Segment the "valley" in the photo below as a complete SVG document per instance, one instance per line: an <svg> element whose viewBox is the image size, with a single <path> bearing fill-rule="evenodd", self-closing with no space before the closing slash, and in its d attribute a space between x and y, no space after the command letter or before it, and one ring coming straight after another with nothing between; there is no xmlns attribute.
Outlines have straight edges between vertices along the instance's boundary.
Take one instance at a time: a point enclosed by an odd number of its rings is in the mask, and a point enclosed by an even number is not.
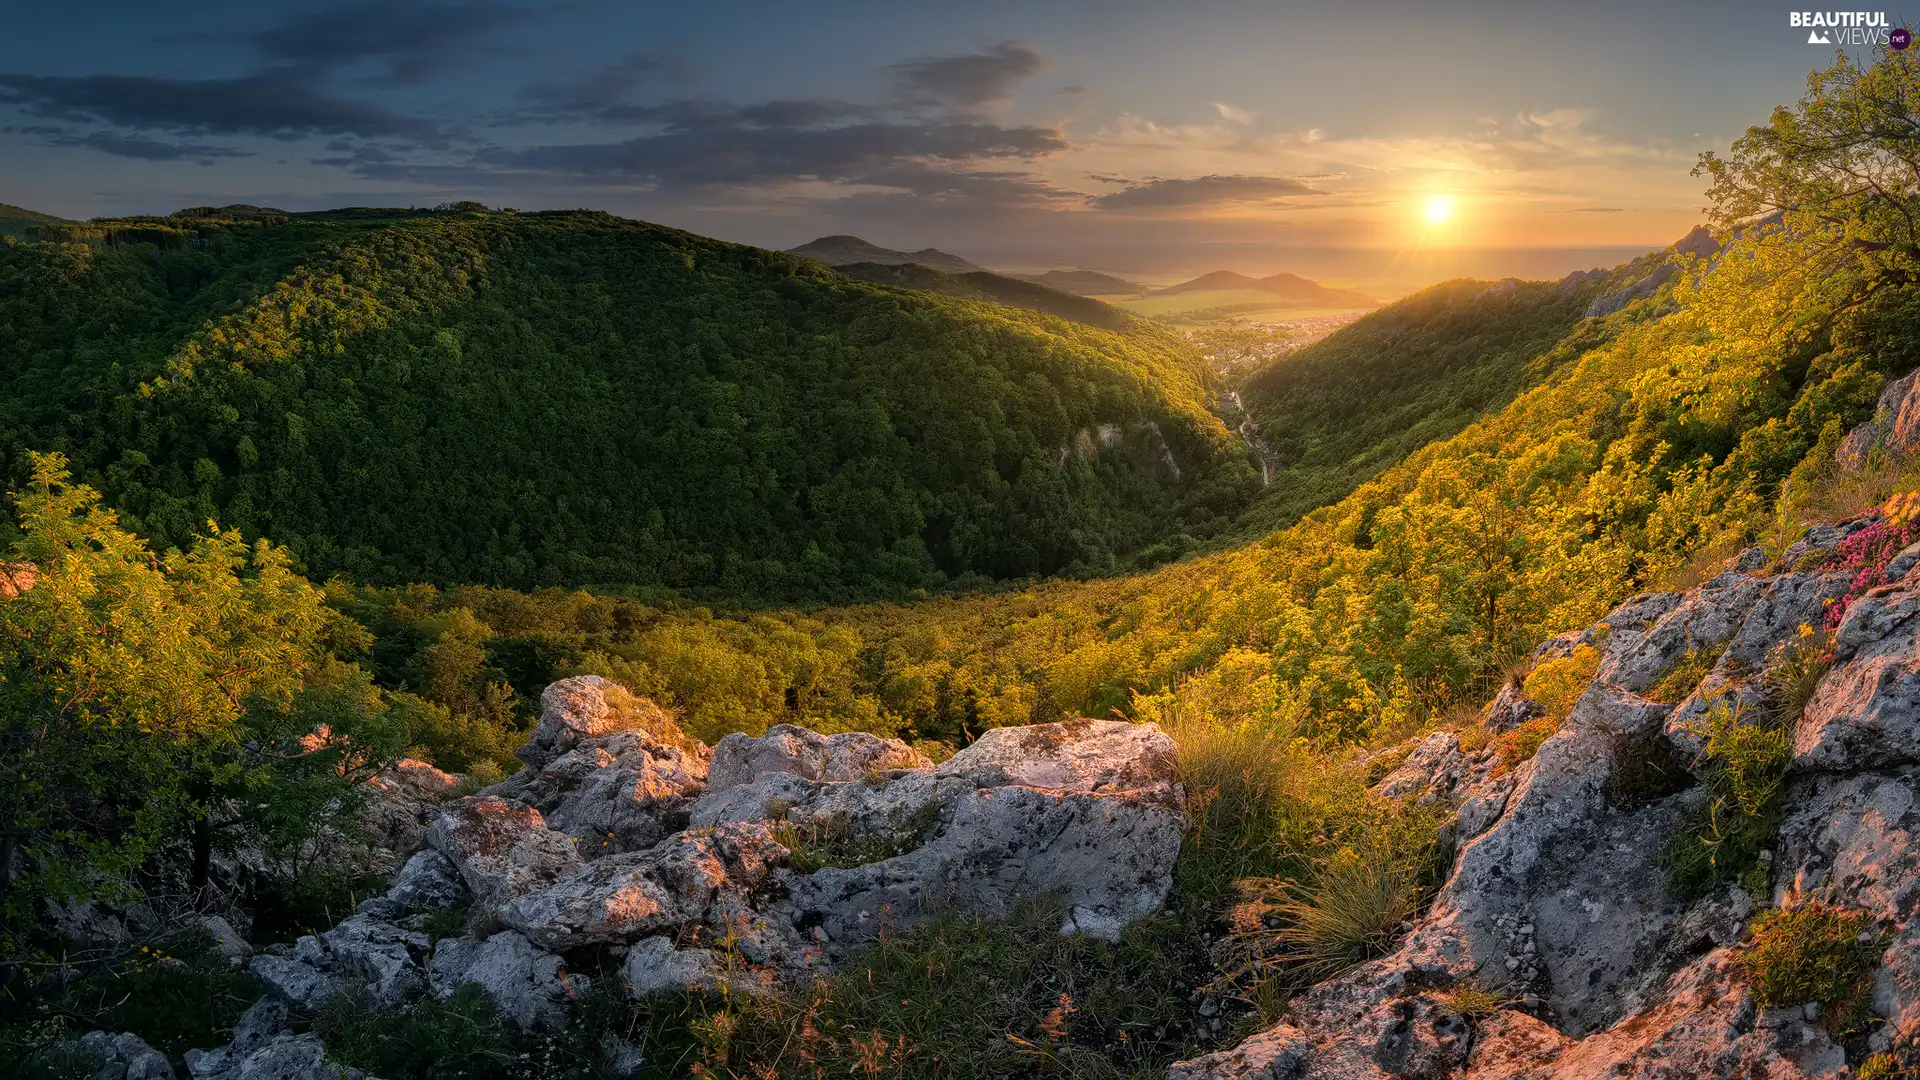
<svg viewBox="0 0 1920 1080"><path fill-rule="evenodd" d="M1707 223L1622 263L1550 279L1447 279L1390 300L1291 274L1217 271L1173 282L1064 264L1003 273L936 246L892 249L840 231L780 252L603 212L487 205L290 210L245 203L77 221L0 205L0 1072L43 1080L764 1080L771 1077L1547 1080L1560 1077L1895 1080L1920 1070L1919 786L1920 244L1906 157L1920 62L1888 48L1867 68L1839 56L1799 102L1698 163L1712 204ZM893 103L680 104L643 113L662 132L766 131L790 113L851 145L945 108L916 170L988 135L996 156L1055 152L1040 129L988 130L1013 81L1044 66L1012 41L956 65L909 59L885 71ZM1290 207L1345 175L1094 175L1100 195L1015 183L1022 197L1152 226L1199 194ZM920 195L913 212L968 221L958 193L1013 184L985 167ZM1470 204L1442 192L1418 203L1430 231ZM884 176L862 165L854 205ZM1254 115L1216 102L1234 133Z"/></svg>

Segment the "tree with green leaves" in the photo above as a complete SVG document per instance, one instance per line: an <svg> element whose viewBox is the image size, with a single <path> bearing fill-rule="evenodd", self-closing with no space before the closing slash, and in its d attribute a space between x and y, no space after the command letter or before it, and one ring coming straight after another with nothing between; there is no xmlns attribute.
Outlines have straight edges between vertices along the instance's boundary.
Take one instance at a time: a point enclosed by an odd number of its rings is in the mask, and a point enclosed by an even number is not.
<svg viewBox="0 0 1920 1080"><path fill-rule="evenodd" d="M45 903L126 900L153 883L184 890L187 903L206 885L215 847L251 846L269 856L301 844L327 822L346 819L367 775L391 760L408 741L404 724L360 671L332 657L364 633L326 606L321 592L293 571L284 550L212 527L186 551L155 552L122 527L94 490L70 482L64 457L35 455L31 483L13 494L21 537L4 561L16 586L0 593L0 934L9 957L23 956Z"/></svg>
<svg viewBox="0 0 1920 1080"><path fill-rule="evenodd" d="M1911 284L1920 268L1920 54L1883 48L1873 62L1863 66L1841 51L1832 67L1809 75L1807 91L1797 105L1776 107L1767 125L1751 127L1723 156L1704 152L1694 173L1711 178L1712 222L1720 228L1785 233L1793 238L1791 267L1783 262L1778 271L1861 295L1886 285Z"/></svg>

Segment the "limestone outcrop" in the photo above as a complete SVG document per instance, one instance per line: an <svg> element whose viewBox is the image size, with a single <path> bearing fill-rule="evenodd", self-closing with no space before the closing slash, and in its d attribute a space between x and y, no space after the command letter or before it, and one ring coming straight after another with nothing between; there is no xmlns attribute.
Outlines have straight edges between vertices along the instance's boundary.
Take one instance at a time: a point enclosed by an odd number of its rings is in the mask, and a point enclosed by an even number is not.
<svg viewBox="0 0 1920 1080"><path fill-rule="evenodd" d="M884 928L909 926L953 909L999 918L1036 899L1060 904L1062 932L1115 938L1126 924L1159 910L1169 891L1185 825L1171 739L1151 725L1089 720L995 730L939 766L898 740L777 725L758 737L731 734L712 750L684 736L667 712L605 680L586 675L550 685L519 773L476 794L443 802L388 888L330 930L256 953L245 962L270 993L229 1046L188 1056L196 1078L252 1077L260 1067L327 1068L317 1039L285 1030L287 1010L313 1011L348 993L384 1008L477 985L505 1019L521 1029L554 1027L567 1015L573 960L605 970L610 955L633 996L717 989L724 981L747 992L824 972ZM418 788L444 798L452 787L417 769L384 781L411 803Z"/></svg>
<svg viewBox="0 0 1920 1080"><path fill-rule="evenodd" d="M1408 800L1450 799L1459 809L1456 855L1443 885L1391 954L1348 970L1295 998L1283 1020L1232 1049L1174 1065L1169 1080L1588 1077L1784 1078L1844 1075L1878 1053L1875 1068L1913 1068L1920 1025L1920 666L1920 589L1897 561L1878 576L1851 565L1829 572L1844 539L1875 523L1872 518L1817 530L1769 571L1758 552L1743 553L1727 572L1688 592L1629 598L1592 630L1547 644L1542 655L1566 655L1577 641L1599 648L1598 675L1533 758L1502 776L1448 733L1427 737L1375 790ZM1675 887L1668 851L1710 797L1705 718L1763 727L1791 738L1792 752L1771 845L1738 880L1692 894ZM1865 919L1859 940L1879 951L1863 998L1841 1022L1820 1001L1762 1004L1743 965L1757 912L1827 905ZM1843 609L1831 636L1831 665L1796 716L1780 714L1779 675L1795 652L1822 647L1821 628ZM1675 695L1670 674L1688 664L1705 672L1691 692ZM1521 700L1511 687L1488 710L1504 729Z"/></svg>

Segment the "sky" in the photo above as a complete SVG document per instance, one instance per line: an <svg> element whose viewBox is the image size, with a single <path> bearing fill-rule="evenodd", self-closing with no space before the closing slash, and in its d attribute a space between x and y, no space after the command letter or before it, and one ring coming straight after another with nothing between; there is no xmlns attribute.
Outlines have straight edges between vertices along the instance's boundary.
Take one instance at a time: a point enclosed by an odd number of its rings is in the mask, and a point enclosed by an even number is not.
<svg viewBox="0 0 1920 1080"><path fill-rule="evenodd" d="M428 205L465 198L516 208L594 207L744 243L786 248L824 234L850 233L895 249L936 246L1000 269L1080 266L1162 277L1215 269L1306 272L1334 283L1405 287L1457 273L1548 277L1672 242L1702 219L1704 182L1688 174L1702 150L1721 150L1833 60L1835 46L1809 45L1784 6L1712 3L1135 2L631 0L356 0L25 4L10 11L0 45L0 201L74 218L243 202L301 211L347 205Z"/></svg>

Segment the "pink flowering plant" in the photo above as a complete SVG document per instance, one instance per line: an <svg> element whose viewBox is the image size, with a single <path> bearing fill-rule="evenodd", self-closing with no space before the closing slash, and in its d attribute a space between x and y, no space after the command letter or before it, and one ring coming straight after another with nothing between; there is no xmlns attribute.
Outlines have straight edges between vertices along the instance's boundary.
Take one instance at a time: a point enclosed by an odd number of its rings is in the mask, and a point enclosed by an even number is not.
<svg viewBox="0 0 1920 1080"><path fill-rule="evenodd" d="M1910 492L1892 497L1882 508L1882 518L1845 538L1839 544L1833 571L1851 573L1846 592L1828 605L1825 622L1828 629L1837 627L1851 603L1870 589L1885 583L1885 568L1899 552L1920 538L1920 492Z"/></svg>

